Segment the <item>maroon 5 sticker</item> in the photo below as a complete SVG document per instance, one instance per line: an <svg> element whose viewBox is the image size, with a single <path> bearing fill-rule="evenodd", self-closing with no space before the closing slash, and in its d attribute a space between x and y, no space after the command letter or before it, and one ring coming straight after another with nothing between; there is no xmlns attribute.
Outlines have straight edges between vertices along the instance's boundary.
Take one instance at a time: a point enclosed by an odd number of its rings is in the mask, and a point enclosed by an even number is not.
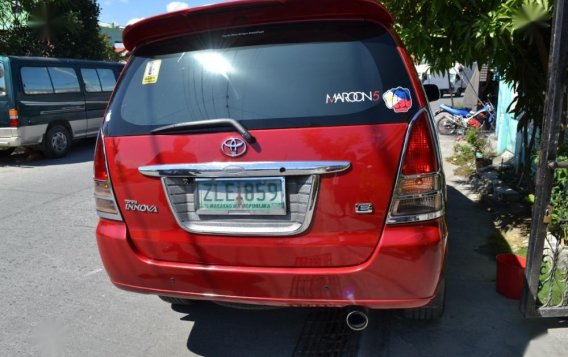
<svg viewBox="0 0 568 357"><path fill-rule="evenodd" d="M360 91L344 92L338 93L326 94L326 104L347 103L375 102L379 101L381 97L379 91L369 91L368 92Z"/></svg>
<svg viewBox="0 0 568 357"><path fill-rule="evenodd" d="M410 90L406 88L399 87L392 89L386 91L383 95L383 99L388 109L392 109L396 113L403 113L408 112L412 105L412 100Z"/></svg>

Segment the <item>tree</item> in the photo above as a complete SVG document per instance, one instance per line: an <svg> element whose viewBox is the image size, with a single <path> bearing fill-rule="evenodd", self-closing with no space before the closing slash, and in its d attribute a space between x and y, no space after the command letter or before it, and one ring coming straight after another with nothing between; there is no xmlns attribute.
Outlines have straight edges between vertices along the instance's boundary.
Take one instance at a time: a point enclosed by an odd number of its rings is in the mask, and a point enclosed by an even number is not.
<svg viewBox="0 0 568 357"><path fill-rule="evenodd" d="M15 24L7 32L5 44L0 43L0 53L6 53L11 54L90 59L97 60L106 59L108 45L99 32L98 19L100 9L95 0L19 0L18 2L23 12L27 14L28 20L22 24Z"/></svg>
<svg viewBox="0 0 568 357"><path fill-rule="evenodd" d="M476 1L464 0L382 0L394 17L397 29L410 52L419 60L425 60L438 70L447 70L457 61L466 64L486 64L495 69L507 81L513 83L517 91L516 105L514 110L520 117L519 128L523 133L526 156L525 163L530 163L530 156L533 152L537 130L541 128L546 84L552 12L552 3L548 0L480 0ZM527 185L531 187L529 171L530 165L525 165L525 177ZM530 124L535 128L529 138Z"/></svg>
<svg viewBox="0 0 568 357"><path fill-rule="evenodd" d="M32 44L27 43L27 34L23 30L23 26L27 21L27 15L23 10L19 1L17 0L9 0L0 2L0 54L11 53L15 52L11 49L16 49L15 53L22 53L23 49Z"/></svg>

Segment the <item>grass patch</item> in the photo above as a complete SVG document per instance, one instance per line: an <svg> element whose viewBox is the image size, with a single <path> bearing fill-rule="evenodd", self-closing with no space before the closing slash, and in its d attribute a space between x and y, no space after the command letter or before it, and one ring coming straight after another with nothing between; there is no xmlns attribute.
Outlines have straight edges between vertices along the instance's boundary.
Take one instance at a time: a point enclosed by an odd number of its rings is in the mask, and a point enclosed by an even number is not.
<svg viewBox="0 0 568 357"><path fill-rule="evenodd" d="M464 142L455 144L453 148L454 154L447 159L447 161L457 166L454 172L457 176L468 177L476 172L476 159L487 159L491 165L491 160L495 155L491 149L487 138L479 129L473 128L468 128L463 136ZM480 164L485 163L482 160Z"/></svg>
<svg viewBox="0 0 568 357"><path fill-rule="evenodd" d="M489 244L491 248L494 255L503 254L513 254L524 257L526 258L528 250L526 246L520 245L522 246L516 245L512 245L502 233L497 231L489 237Z"/></svg>
<svg viewBox="0 0 568 357"><path fill-rule="evenodd" d="M494 255L503 254L510 254L514 253L512 248L503 235L499 232L496 232L490 236L490 245L492 248Z"/></svg>
<svg viewBox="0 0 568 357"><path fill-rule="evenodd" d="M528 248L523 246L515 250L514 253L515 254L526 258L528 253Z"/></svg>
<svg viewBox="0 0 568 357"><path fill-rule="evenodd" d="M557 268L555 274L554 278L550 278L550 271L553 265L549 262L544 262L541 269L540 283L538 295L538 304L542 306L546 303L546 306L557 306L561 304L563 295L567 288L567 275Z"/></svg>
<svg viewBox="0 0 568 357"><path fill-rule="evenodd" d="M454 174L464 177L468 177L475 173L476 168L475 165L475 153L474 149L470 145L462 144L456 144L453 148L454 154L446 159L448 160L446 161L458 167L454 170Z"/></svg>

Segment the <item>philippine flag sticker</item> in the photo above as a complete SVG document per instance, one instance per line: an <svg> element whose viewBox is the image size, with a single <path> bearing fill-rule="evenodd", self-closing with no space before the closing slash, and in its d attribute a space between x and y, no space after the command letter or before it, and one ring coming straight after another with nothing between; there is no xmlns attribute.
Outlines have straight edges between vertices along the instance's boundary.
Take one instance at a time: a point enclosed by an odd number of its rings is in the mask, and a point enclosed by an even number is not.
<svg viewBox="0 0 568 357"><path fill-rule="evenodd" d="M406 88L398 87L397 88L391 89L387 91L383 94L383 99L388 109L392 109L396 113L407 113L412 106L412 100L410 90Z"/></svg>

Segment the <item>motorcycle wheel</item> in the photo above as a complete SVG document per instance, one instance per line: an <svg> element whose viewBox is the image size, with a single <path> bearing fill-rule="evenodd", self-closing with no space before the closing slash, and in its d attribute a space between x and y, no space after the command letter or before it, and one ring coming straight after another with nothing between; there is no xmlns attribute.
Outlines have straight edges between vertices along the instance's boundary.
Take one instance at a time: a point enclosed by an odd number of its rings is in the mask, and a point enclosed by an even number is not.
<svg viewBox="0 0 568 357"><path fill-rule="evenodd" d="M436 127L440 135L452 135L456 134L457 130L457 126L446 113L441 113L435 116Z"/></svg>

